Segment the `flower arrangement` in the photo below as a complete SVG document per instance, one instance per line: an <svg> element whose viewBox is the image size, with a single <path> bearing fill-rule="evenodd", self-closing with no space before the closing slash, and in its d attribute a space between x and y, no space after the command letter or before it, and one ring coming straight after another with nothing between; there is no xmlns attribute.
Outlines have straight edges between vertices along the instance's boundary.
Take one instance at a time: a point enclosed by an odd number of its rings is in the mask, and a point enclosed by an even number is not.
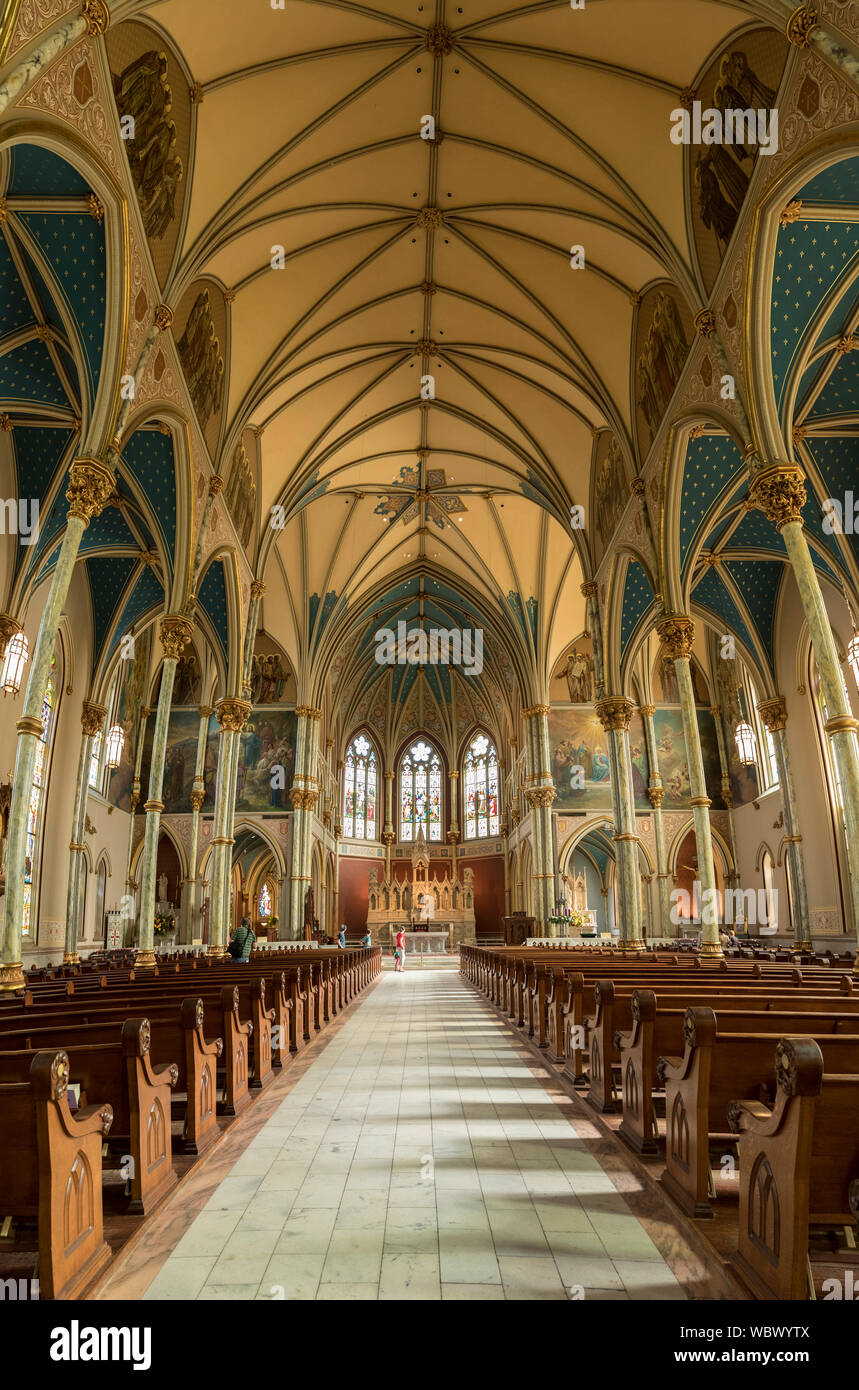
<svg viewBox="0 0 859 1390"><path fill-rule="evenodd" d="M579 909L571 909L567 921L574 927L580 930L590 925L590 920L587 914Z"/></svg>
<svg viewBox="0 0 859 1390"><path fill-rule="evenodd" d="M162 914L156 916L154 920L154 931L156 936L163 936L171 934L175 931L175 916L171 914Z"/></svg>

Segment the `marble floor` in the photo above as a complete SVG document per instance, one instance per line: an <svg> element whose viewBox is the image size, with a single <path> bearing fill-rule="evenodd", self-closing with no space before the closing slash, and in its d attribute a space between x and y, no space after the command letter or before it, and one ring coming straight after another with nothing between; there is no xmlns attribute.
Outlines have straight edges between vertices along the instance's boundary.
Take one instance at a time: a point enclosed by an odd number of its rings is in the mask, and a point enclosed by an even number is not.
<svg viewBox="0 0 859 1390"><path fill-rule="evenodd" d="M366 998L354 1007L229 1170L143 1293L146 1299L384 1300L662 1299L688 1296L643 1226L539 1075L533 1057L514 1034L456 973L428 970L385 974Z"/></svg>

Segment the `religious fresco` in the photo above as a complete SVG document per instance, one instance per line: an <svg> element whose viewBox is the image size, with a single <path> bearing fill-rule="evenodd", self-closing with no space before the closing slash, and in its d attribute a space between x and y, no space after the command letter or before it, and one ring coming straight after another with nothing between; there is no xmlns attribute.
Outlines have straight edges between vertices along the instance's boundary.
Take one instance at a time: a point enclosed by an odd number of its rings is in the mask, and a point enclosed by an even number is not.
<svg viewBox="0 0 859 1390"><path fill-rule="evenodd" d="M674 661L659 647L653 666L651 676L653 690L657 701L666 704L679 704L680 700L677 678ZM693 691L696 704L710 706L708 683L696 659L693 657L690 662Z"/></svg>
<svg viewBox="0 0 859 1390"><path fill-rule="evenodd" d="M256 635L254 655L252 659L251 698L254 704L269 705L267 704L295 703L296 693L295 678L290 664L279 645L263 631Z"/></svg>
<svg viewBox="0 0 859 1390"><path fill-rule="evenodd" d="M593 708L551 708L548 720L552 780L556 791L555 810L612 810L610 760L607 736ZM654 719L660 774L664 788L664 808L669 809L688 809L691 795L680 708L657 708ZM636 713L630 721L629 738L633 795L636 810L649 811L651 806L647 793L650 772L642 717ZM698 710L698 720L707 789L714 809L724 809L721 788L721 772L715 726L710 710Z"/></svg>
<svg viewBox="0 0 859 1390"><path fill-rule="evenodd" d="M759 151L758 143L721 143L689 145L687 162L688 196L692 214L693 236L706 289L711 292L746 195ZM702 112L717 110L724 117L728 110L772 111L775 105L789 47L785 37L770 29L759 29L736 38L716 56L695 91L693 98L701 103Z"/></svg>
<svg viewBox="0 0 859 1390"><path fill-rule="evenodd" d="M224 499L241 545L247 550L252 537L256 515L257 491L256 441L247 432L234 451L225 489Z"/></svg>
<svg viewBox="0 0 859 1390"><path fill-rule="evenodd" d="M207 444L214 451L218 440L226 393L227 329L227 310L223 291L212 281L196 281L184 296L175 314L173 330L177 351L196 413Z"/></svg>
<svg viewBox="0 0 859 1390"><path fill-rule="evenodd" d="M629 479L621 444L615 435L608 431L601 431L596 440L591 471L592 485L590 538L594 553L595 565L599 563L620 520L629 498Z"/></svg>
<svg viewBox="0 0 859 1390"><path fill-rule="evenodd" d="M117 110L138 203L159 281L163 284L170 269L181 228L183 206L188 186L191 134L190 80L173 50L160 33L138 23L124 23L109 29L105 37Z"/></svg>
<svg viewBox="0 0 859 1390"><path fill-rule="evenodd" d="M194 778L200 722L200 715L197 707L183 708L172 707L170 716L165 761L162 796L165 814L190 814L192 809L190 798ZM218 746L218 723L213 715L209 721L204 777L205 796L203 811L211 811L214 807ZM141 807L148 797L155 715L154 711L147 724L141 771Z"/></svg>
<svg viewBox="0 0 859 1390"><path fill-rule="evenodd" d="M294 709L274 708L255 708L240 738L236 791L236 811L259 813L291 809L289 792L293 779L297 730L297 720ZM278 768L283 768L283 775L277 775Z"/></svg>
<svg viewBox="0 0 859 1390"><path fill-rule="evenodd" d="M575 704L591 704L594 698L594 675L593 648L591 638L583 632L562 655L555 667L550 680L550 700Z"/></svg>
<svg viewBox="0 0 859 1390"><path fill-rule="evenodd" d="M634 360L633 390L639 448L642 459L646 457L681 375L694 335L692 315L677 289L667 282L652 286L644 295L638 311Z"/></svg>
<svg viewBox="0 0 859 1390"><path fill-rule="evenodd" d="M108 800L121 810L130 811L130 803L140 728L140 712L144 703L151 646L152 628L135 638L133 659L121 662L117 698L116 719L125 734L119 766L111 773L107 794Z"/></svg>

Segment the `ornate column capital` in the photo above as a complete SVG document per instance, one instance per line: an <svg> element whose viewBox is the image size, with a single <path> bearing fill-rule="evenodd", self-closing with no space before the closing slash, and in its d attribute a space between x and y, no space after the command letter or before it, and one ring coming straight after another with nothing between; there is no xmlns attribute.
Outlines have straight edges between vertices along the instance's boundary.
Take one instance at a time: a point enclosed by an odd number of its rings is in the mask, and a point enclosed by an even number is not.
<svg viewBox="0 0 859 1390"><path fill-rule="evenodd" d="M531 808L544 807L550 807L556 798L556 792L554 787L541 787L537 788L530 788L525 793L528 804Z"/></svg>
<svg viewBox="0 0 859 1390"><path fill-rule="evenodd" d="M454 780L458 779L460 774L458 769L451 769L448 774L450 780Z"/></svg>
<svg viewBox="0 0 859 1390"><path fill-rule="evenodd" d="M549 704L537 704L532 707L527 708L522 711L522 717L526 719L534 718L541 715L548 716L550 709Z"/></svg>
<svg viewBox="0 0 859 1390"><path fill-rule="evenodd" d="M205 790L193 789L189 795L193 813L199 813L202 808L205 798Z"/></svg>
<svg viewBox="0 0 859 1390"><path fill-rule="evenodd" d="M631 700L624 696L610 696L596 702L595 707L595 712L603 728L607 732L623 731L628 730L635 707Z"/></svg>
<svg viewBox="0 0 859 1390"><path fill-rule="evenodd" d="M317 720L321 719L322 715L321 709L306 705L301 705L296 707L296 716L310 719Z"/></svg>
<svg viewBox="0 0 859 1390"><path fill-rule="evenodd" d="M819 23L819 18L817 12L812 6L803 4L792 13L787 22L786 29L786 36L791 44L798 47L810 47L810 33Z"/></svg>
<svg viewBox="0 0 859 1390"><path fill-rule="evenodd" d="M223 491L225 484L223 477L219 474L215 474L210 478L208 491L210 496L214 497L218 495Z"/></svg>
<svg viewBox="0 0 859 1390"><path fill-rule="evenodd" d="M639 706L639 713L645 718L652 718L655 713L655 706L652 704L643 704Z"/></svg>
<svg viewBox="0 0 859 1390"><path fill-rule="evenodd" d="M660 786L653 786L648 789L647 795L654 809L661 809L664 797L664 788Z"/></svg>
<svg viewBox="0 0 859 1390"><path fill-rule="evenodd" d="M66 497L69 504L69 516L82 519L88 524L93 517L99 515L116 489L116 479L113 469L97 458L81 457L74 460L70 468L70 478L66 493Z"/></svg>
<svg viewBox="0 0 859 1390"><path fill-rule="evenodd" d="M165 659L180 660L185 647L191 642L193 632L193 625L188 619L180 615L167 615L161 619L159 634L163 654Z"/></svg>
<svg viewBox="0 0 859 1390"><path fill-rule="evenodd" d="M687 615L667 615L656 624L656 630L667 655L673 660L691 658L695 629L694 621Z"/></svg>
<svg viewBox="0 0 859 1390"><path fill-rule="evenodd" d="M750 485L749 496L755 506L763 510L768 519L780 530L786 525L795 522L802 523L802 510L806 501L806 489L804 475L798 465L790 463L778 463L764 469L755 476Z"/></svg>
<svg viewBox="0 0 859 1390"><path fill-rule="evenodd" d="M264 582L260 580L254 580L251 584L250 593L252 598L260 598L266 593L266 586Z"/></svg>
<svg viewBox="0 0 859 1390"><path fill-rule="evenodd" d="M395 778L395 773L392 771L385 771L383 774L384 780L387 781L393 782Z"/></svg>
<svg viewBox="0 0 859 1390"><path fill-rule="evenodd" d="M597 596L598 588L596 581L586 581L581 584L580 589L581 594L586 598Z"/></svg>
<svg viewBox="0 0 859 1390"><path fill-rule="evenodd" d="M87 34L92 37L97 37L105 33L110 24L110 14L105 0L82 0L81 9L81 17L85 20L87 28Z"/></svg>
<svg viewBox="0 0 859 1390"><path fill-rule="evenodd" d="M84 737L94 737L101 731L107 711L105 707L94 702L84 701L81 712L81 724Z"/></svg>
<svg viewBox="0 0 859 1390"><path fill-rule="evenodd" d="M217 702L216 711L217 719L223 731L241 733L245 727L253 709L251 702L231 697L225 697Z"/></svg>
<svg viewBox="0 0 859 1390"><path fill-rule="evenodd" d="M292 787L290 791L290 800L294 808L304 810L312 811L316 806L318 798L318 789L312 789Z"/></svg>
<svg viewBox="0 0 859 1390"><path fill-rule="evenodd" d="M198 707L198 712L202 720L203 719L210 719L215 709L209 705L202 705Z"/></svg>
<svg viewBox="0 0 859 1390"><path fill-rule="evenodd" d="M758 702L757 709L768 731L773 732L779 732L785 729L787 718L786 699L782 696L778 696Z"/></svg>
<svg viewBox="0 0 859 1390"><path fill-rule="evenodd" d="M154 323L159 332L165 332L169 330L173 323L174 316L171 307L162 303L156 307L154 314Z"/></svg>

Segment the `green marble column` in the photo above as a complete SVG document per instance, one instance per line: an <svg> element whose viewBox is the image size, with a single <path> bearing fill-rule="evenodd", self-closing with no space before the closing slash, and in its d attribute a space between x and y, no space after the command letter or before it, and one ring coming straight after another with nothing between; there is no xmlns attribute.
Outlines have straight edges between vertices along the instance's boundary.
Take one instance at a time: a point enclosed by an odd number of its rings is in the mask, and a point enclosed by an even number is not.
<svg viewBox="0 0 859 1390"><path fill-rule="evenodd" d="M670 877L668 872L662 807L664 795L664 789L660 773L654 723L655 708L651 703L640 707L644 729L649 769L648 795L653 811L654 831L657 865L657 877L660 925L660 934L664 936L677 936L677 927L671 922Z"/></svg>
<svg viewBox="0 0 859 1390"><path fill-rule="evenodd" d="M859 87L859 62L854 51L846 46L837 30L833 31L822 23L816 7L811 4L800 4L792 12L787 22L786 33L790 43L799 48L809 48L817 51L829 65L843 73L853 88Z"/></svg>
<svg viewBox="0 0 859 1390"><path fill-rule="evenodd" d="M319 723L322 710L303 705L296 708L298 723L296 761L296 772L290 792L290 799L294 809L290 890L290 932L293 939L302 939L304 930L304 913L307 890L311 881L312 835L312 816L319 794L315 773Z"/></svg>
<svg viewBox="0 0 859 1390"><path fill-rule="evenodd" d="M598 599L598 587L594 581L587 581L581 585L581 592L586 601L586 616L587 628L591 638L593 653L595 694L598 699L605 694L605 668L600 613Z"/></svg>
<svg viewBox="0 0 859 1390"><path fill-rule="evenodd" d="M148 798L144 806L146 817L142 863L136 968L153 969L156 963L154 949L154 917L155 913L157 853L163 807L162 796L164 768L173 690L177 665L185 646L191 641L193 630L191 622L182 615L168 615L161 619L159 634L163 653L162 671L151 758Z"/></svg>
<svg viewBox="0 0 859 1390"><path fill-rule="evenodd" d="M134 879L132 870L135 828L135 816L141 793L141 771L146 725L151 713L150 707L141 706L134 775L130 797L129 833L128 838L125 905L124 910L125 924L123 930L123 945L127 945L126 932L129 922L133 928L136 917L136 894L138 886Z"/></svg>
<svg viewBox="0 0 859 1390"><path fill-rule="evenodd" d="M185 944L189 944L194 937L197 924L199 875L198 866L200 815L205 798L204 777L205 757L210 719L214 711L212 706L199 706L200 717L194 779L190 797L192 809L191 836L189 854L189 866L190 876L187 882L187 900L182 934Z"/></svg>
<svg viewBox="0 0 859 1390"><path fill-rule="evenodd" d="M803 528L802 510L806 500L805 480L801 469L795 464L779 463L755 471L750 484L750 497L782 534L797 584L809 631L827 716L824 727L830 741L843 795L848 880L854 930L859 936L859 745L857 741L857 722L852 714L845 690L835 642L819 583Z"/></svg>
<svg viewBox="0 0 859 1390"><path fill-rule="evenodd" d="M228 906L227 887L232 865L232 848L231 820L235 799L236 777L239 737L251 714L252 706L248 701L231 697L226 697L217 702L215 712L221 728L212 843L213 849L210 872L210 905L208 955L224 956L228 939Z"/></svg>
<svg viewBox="0 0 859 1390"><path fill-rule="evenodd" d="M192 570L193 580L191 589L196 590L199 573L202 564L203 552L215 498L222 493L224 486L224 478L215 473L210 480L204 510L200 523Z"/></svg>
<svg viewBox="0 0 859 1390"><path fill-rule="evenodd" d="M254 650L259 619L261 600L265 592L265 584L259 580L254 580L251 585L248 615L244 646L242 680L243 694L245 699L251 699L251 690Z"/></svg>
<svg viewBox="0 0 859 1390"><path fill-rule="evenodd" d="M734 811L733 793L730 772L730 767L726 742L724 722L720 706L713 706L710 711L713 718L716 731L721 773L722 796L728 812L729 834L733 867L728 877L732 887L736 889L739 885L740 878L739 869L739 858Z"/></svg>
<svg viewBox="0 0 859 1390"><path fill-rule="evenodd" d="M772 735L778 768L784 819L786 850L786 867L790 884L795 949L808 951L812 949L808 900L802 848L802 837L798 828L795 793L786 734L787 709L784 697L779 696L759 702L757 707L766 727Z"/></svg>
<svg viewBox="0 0 859 1390"><path fill-rule="evenodd" d="M93 740L103 728L106 711L104 707L89 701L84 701L81 714L82 738L75 795L67 895L64 964L76 964L79 959L77 943L81 935L81 911L83 903L82 883L85 870L84 840L89 772Z"/></svg>
<svg viewBox="0 0 859 1390"><path fill-rule="evenodd" d="M23 983L22 954L23 900L28 810L37 749L43 730L41 708L55 648L59 623L66 601L83 533L93 516L98 516L115 489L115 476L112 469L97 459L81 458L73 461L66 495L69 503L66 527L32 653L22 715L17 724L18 736L9 819L2 959L0 963L0 991L19 989Z"/></svg>
<svg viewBox="0 0 859 1390"><path fill-rule="evenodd" d="M689 774L701 897L702 936L701 955L708 958L721 958L723 954L719 933L719 905L716 883L709 812L710 800L707 792L691 669L691 657L694 638L694 622L687 615L668 615L657 623L657 631L666 653L673 661L678 684Z"/></svg>
<svg viewBox="0 0 859 1390"><path fill-rule="evenodd" d="M539 704L523 711L526 727L526 746L529 770L526 800L530 809L532 829L532 872L534 915L538 925L537 935L552 936L556 935L556 927L549 919L553 914L555 890L554 852L552 826L552 805L557 795L551 778L548 727L549 705Z"/></svg>
<svg viewBox="0 0 859 1390"><path fill-rule="evenodd" d="M382 836L385 847L385 879L389 882L391 875L391 863L392 849L397 837L397 831L394 826L393 819L393 787L395 775L393 771L388 770L383 773L385 789L385 813ZM338 781L339 793L342 805L343 789L343 762L341 759L338 763ZM338 809L337 822L340 818Z"/></svg>
<svg viewBox="0 0 859 1390"><path fill-rule="evenodd" d="M628 733L634 704L624 696L608 696L596 702L595 712L606 734L610 754L615 822L614 842L617 846L617 866L621 903L620 939L624 952L637 953L645 949L642 932L641 889L632 785L632 767Z"/></svg>

